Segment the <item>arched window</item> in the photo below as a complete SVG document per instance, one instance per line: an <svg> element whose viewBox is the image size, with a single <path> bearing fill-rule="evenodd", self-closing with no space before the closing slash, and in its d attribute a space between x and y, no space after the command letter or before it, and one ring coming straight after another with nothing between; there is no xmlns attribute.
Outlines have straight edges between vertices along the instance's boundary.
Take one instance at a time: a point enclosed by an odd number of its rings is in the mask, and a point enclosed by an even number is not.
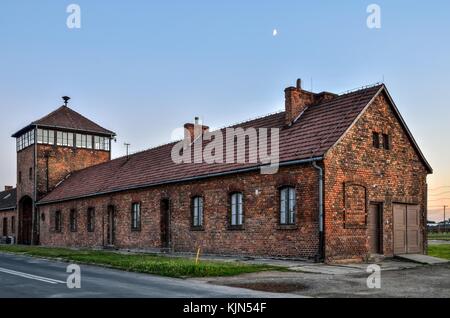
<svg viewBox="0 0 450 318"><path fill-rule="evenodd" d="M200 196L196 196L192 198L192 226L197 228L201 228L203 225L203 198Z"/></svg>
<svg viewBox="0 0 450 318"><path fill-rule="evenodd" d="M280 191L280 225L294 225L296 222L296 192L294 187L283 187Z"/></svg>
<svg viewBox="0 0 450 318"><path fill-rule="evenodd" d="M233 227L238 227L243 225L243 194L240 192L235 192L237 193L232 193L230 198L231 200L231 220L230 225Z"/></svg>

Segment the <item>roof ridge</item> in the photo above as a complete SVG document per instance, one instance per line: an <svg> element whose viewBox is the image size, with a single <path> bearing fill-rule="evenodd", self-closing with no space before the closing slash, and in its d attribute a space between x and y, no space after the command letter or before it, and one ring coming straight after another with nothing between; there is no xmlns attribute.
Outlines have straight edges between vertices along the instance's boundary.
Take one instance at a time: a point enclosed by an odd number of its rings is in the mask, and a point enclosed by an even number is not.
<svg viewBox="0 0 450 318"><path fill-rule="evenodd" d="M359 87L344 91L338 94L338 97L349 95L349 94L354 93L372 88L385 85L383 82L376 82L376 83L365 85Z"/></svg>

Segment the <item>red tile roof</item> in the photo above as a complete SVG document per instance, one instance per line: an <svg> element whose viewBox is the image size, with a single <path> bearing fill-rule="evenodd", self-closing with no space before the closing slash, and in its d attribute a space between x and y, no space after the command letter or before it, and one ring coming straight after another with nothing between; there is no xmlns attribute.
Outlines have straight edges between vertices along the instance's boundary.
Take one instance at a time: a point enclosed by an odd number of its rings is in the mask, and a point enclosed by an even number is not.
<svg viewBox="0 0 450 318"><path fill-rule="evenodd" d="M123 157L79 171L74 173L42 200L40 204L131 189L183 181L221 174L232 173L246 169L257 168L259 164L228 164L224 163L210 164L205 163L195 164L175 164L171 158L171 150L175 143L172 143L131 155L128 159ZM339 96L329 101L309 107L297 121L290 127L285 127L285 113L281 112L233 126L245 128L251 127L258 128L280 128L280 163L305 160L322 157L328 149L333 146L352 124L358 116L375 96L383 90L383 84Z"/></svg>
<svg viewBox="0 0 450 318"><path fill-rule="evenodd" d="M13 189L0 192L0 211L3 211L12 210L16 208L16 199L17 189L15 188Z"/></svg>
<svg viewBox="0 0 450 318"><path fill-rule="evenodd" d="M37 126L51 128L67 129L77 131L89 133L105 135L115 135L115 133L102 127L75 111L68 107L64 105L42 118L33 122L28 126L14 134L13 137L17 137L27 130L33 126Z"/></svg>

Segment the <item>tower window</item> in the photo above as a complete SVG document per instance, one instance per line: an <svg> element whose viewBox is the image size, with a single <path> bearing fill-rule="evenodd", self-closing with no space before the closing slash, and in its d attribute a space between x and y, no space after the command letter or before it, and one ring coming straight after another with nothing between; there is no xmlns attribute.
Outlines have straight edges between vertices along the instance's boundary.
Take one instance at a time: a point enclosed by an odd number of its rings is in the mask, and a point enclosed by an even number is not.
<svg viewBox="0 0 450 318"><path fill-rule="evenodd" d="M94 136L94 148L97 150L103 150L108 151L110 150L110 146L109 145L110 139L106 137Z"/></svg>
<svg viewBox="0 0 450 318"><path fill-rule="evenodd" d="M18 176L18 183L20 184L22 181L22 173L23 172L19 171Z"/></svg>
<svg viewBox="0 0 450 318"><path fill-rule="evenodd" d="M60 146L64 146L73 147L74 145L74 135L73 133L57 131L57 145Z"/></svg>
<svg viewBox="0 0 450 318"><path fill-rule="evenodd" d="M37 140L38 144L45 144L54 145L55 142L54 137L54 132L53 130L39 129L37 131Z"/></svg>
<svg viewBox="0 0 450 318"><path fill-rule="evenodd" d="M16 141L17 143L17 151L19 151L28 147L34 144L35 140L34 135L34 130L31 130L18 137Z"/></svg>
<svg viewBox="0 0 450 318"><path fill-rule="evenodd" d="M78 134L76 134L76 147L79 148L83 148L92 149L92 135Z"/></svg>
<svg viewBox="0 0 450 318"><path fill-rule="evenodd" d="M33 169L31 166L29 169L29 180L32 180L33 178Z"/></svg>

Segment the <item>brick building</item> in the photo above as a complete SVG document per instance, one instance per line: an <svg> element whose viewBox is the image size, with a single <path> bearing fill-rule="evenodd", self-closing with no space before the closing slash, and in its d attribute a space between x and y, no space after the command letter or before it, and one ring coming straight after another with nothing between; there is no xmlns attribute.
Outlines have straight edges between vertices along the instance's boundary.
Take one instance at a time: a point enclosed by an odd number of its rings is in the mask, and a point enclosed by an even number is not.
<svg viewBox="0 0 450 318"><path fill-rule="evenodd" d="M374 254L389 256L407 253L426 253L427 187L426 178L432 171L384 85L373 86L340 95L325 92L317 94L303 90L299 80L296 86L285 89L285 111L245 122L230 128L242 128L243 133L232 140L243 137L245 148L244 158L249 159L251 136L245 132L250 128L279 129L279 168L276 174L263 174L260 169L263 164L247 161L240 163L207 162L175 163L171 156L176 142L112 160L109 152L115 133L101 127L67 107L67 98L65 105L13 135L17 140L17 236L19 243L58 246L170 249L174 251L193 252L200 247L204 253L307 258L331 262L364 261ZM205 150L210 146L207 137L214 133L197 123L185 125L189 145Z"/></svg>
<svg viewBox="0 0 450 318"><path fill-rule="evenodd" d="M0 193L0 242L4 243L11 242L9 238L15 238L16 232L16 223L17 217L16 202L16 190L11 186L5 186L5 190Z"/></svg>

